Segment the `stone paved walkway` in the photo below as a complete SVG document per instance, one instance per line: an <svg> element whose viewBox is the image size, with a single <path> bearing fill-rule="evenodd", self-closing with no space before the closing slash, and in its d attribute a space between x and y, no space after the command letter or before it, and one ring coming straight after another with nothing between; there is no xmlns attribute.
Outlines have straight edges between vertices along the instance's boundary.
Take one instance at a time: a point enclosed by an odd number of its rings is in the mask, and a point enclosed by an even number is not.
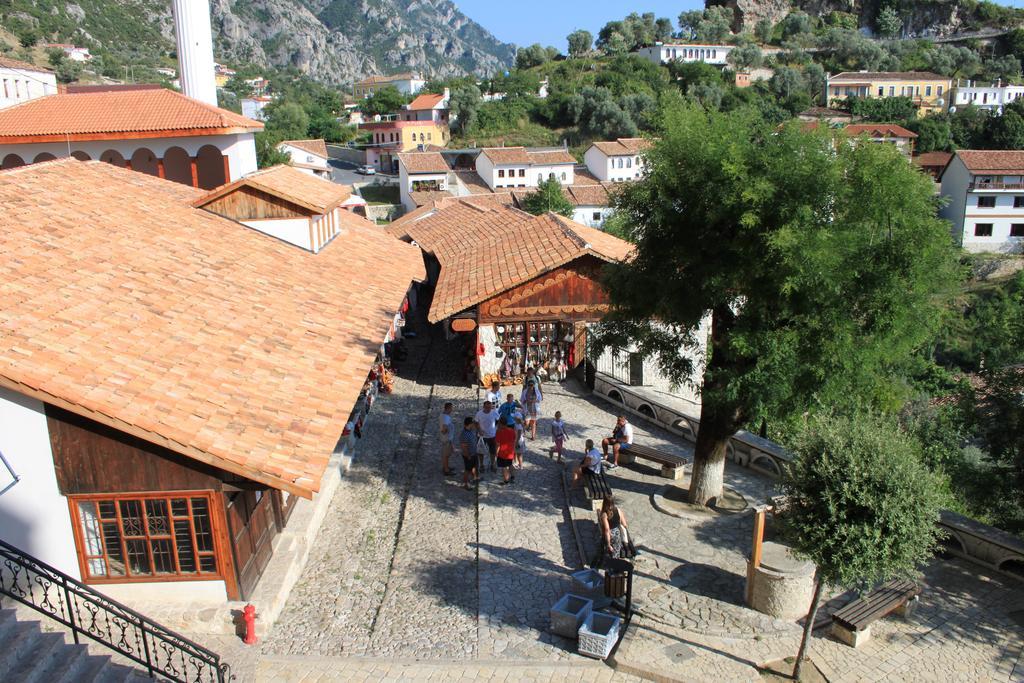
<svg viewBox="0 0 1024 683"><path fill-rule="evenodd" d="M440 473L436 421L445 400L454 401L456 421L476 411L478 390L451 383L460 358L438 337L422 336L410 345L410 356L401 366L394 393L377 401L353 465L343 478L309 562L271 634L253 650L229 641L211 643L233 663L241 681L477 680L486 681L619 681L639 672L672 680L757 681L759 664L795 654L800 632L797 623L774 620L742 606L745 558L749 550L751 517L743 514L702 519L666 515L651 504L666 483L656 468L637 463L614 471L610 477L643 553L637 564L636 599L639 615L614 660L617 670L574 654L575 645L547 633L549 606L571 588L570 573L583 564L573 534L574 521L588 558L597 552L595 515L587 509L566 506L561 479L566 466L581 455L584 438L601 439L614 423L615 407L571 384L548 386L537 436L512 487L497 486L498 475L487 473L478 490L466 491ZM958 561L936 561L928 568L926 597L912 620L889 618L876 623L873 641L857 652L818 633L811 656L831 680L979 680L1024 681L1021 657L1024 589ZM771 482L744 469L729 466L726 482L754 504L775 492ZM569 427L569 462L560 464L547 458L549 419L559 408ZM689 446L678 438L637 418L634 424L638 440L673 452L689 454Z"/></svg>

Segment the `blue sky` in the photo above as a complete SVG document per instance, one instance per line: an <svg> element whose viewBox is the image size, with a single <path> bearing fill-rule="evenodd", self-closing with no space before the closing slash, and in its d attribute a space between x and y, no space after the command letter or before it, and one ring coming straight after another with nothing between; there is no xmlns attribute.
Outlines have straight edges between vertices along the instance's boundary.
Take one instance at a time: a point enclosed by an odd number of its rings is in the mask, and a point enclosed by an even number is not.
<svg viewBox="0 0 1024 683"><path fill-rule="evenodd" d="M579 28L589 30L595 37L602 26L609 21L620 19L630 12L654 12L656 16L672 18L673 23L683 10L703 8L703 0L645 0L641 3L634 2L626 3L604 0L453 0L467 16L481 24L502 41L525 45L537 42L547 45L553 45L564 51L566 47L565 35ZM1014 0L998 3L1021 7L1024 0Z"/></svg>

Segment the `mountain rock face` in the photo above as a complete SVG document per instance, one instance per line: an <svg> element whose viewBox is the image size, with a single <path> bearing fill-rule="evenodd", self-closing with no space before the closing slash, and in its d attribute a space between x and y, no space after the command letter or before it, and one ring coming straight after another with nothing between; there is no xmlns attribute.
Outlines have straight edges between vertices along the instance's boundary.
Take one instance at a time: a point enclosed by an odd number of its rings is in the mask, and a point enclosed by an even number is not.
<svg viewBox="0 0 1024 683"><path fill-rule="evenodd" d="M706 6L718 5L733 8L735 12L734 31L752 31L759 19L768 18L774 25L792 11L803 11L813 16L825 18L833 12L847 13L857 17L860 27L873 28L881 3L877 0L706 0ZM946 36L957 32L971 11L969 3L956 0L922 0L917 2L902 2L899 13L904 22L905 33L909 36Z"/></svg>
<svg viewBox="0 0 1024 683"><path fill-rule="evenodd" d="M497 41L489 32L462 14L451 0L210 0L218 55L222 61L297 68L318 80L330 83L348 83L368 75L414 70L428 77L445 77L469 73L484 76L506 67L514 60L515 46Z"/></svg>

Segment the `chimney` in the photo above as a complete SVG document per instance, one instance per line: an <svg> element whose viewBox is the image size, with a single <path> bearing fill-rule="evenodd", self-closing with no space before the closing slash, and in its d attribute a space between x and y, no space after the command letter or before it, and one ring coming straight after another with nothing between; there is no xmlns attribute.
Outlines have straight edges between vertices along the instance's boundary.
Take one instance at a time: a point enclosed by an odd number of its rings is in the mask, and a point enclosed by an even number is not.
<svg viewBox="0 0 1024 683"><path fill-rule="evenodd" d="M172 6L175 28L181 85L184 95L217 107L217 98L215 77L209 0L172 0Z"/></svg>

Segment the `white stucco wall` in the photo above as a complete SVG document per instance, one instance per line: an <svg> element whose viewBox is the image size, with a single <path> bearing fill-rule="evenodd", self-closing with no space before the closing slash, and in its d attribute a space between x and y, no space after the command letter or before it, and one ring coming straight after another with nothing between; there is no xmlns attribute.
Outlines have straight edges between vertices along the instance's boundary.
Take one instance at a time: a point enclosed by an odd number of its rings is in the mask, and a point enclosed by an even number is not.
<svg viewBox="0 0 1024 683"><path fill-rule="evenodd" d="M278 147L279 150L288 153L293 163L300 164L311 165L325 171L329 169L328 160L327 158L311 152L282 142ZM301 168L298 170L309 171L309 169Z"/></svg>
<svg viewBox="0 0 1024 683"><path fill-rule="evenodd" d="M941 194L950 201L940 211L940 215L950 221L954 239L966 250L972 252L987 252L1018 253L1024 251L1024 237L1010 237L1012 224L1024 224L1024 208L1014 208L1016 196L1024 196L1024 190L971 190L969 185L981 176L973 176L958 156L954 157L942 177ZM980 223L992 223L992 236L975 236L975 226ZM1024 180L1021 176L1000 176L993 178L998 182L1016 184ZM978 196L995 198L995 207L978 207Z"/></svg>
<svg viewBox="0 0 1024 683"><path fill-rule="evenodd" d="M643 172L643 161L639 155L633 155L631 156L613 156L608 158L608 180L615 182L624 181L635 180L639 179Z"/></svg>
<svg viewBox="0 0 1024 683"><path fill-rule="evenodd" d="M307 218L296 218L294 219L257 220L240 221L245 225L271 236L311 251L313 246L310 240L310 226Z"/></svg>
<svg viewBox="0 0 1024 683"><path fill-rule="evenodd" d="M96 161L106 150L115 150L128 161L137 149L146 148L162 159L171 147L181 147L190 156L195 156L204 145L213 145L229 158L229 183L257 169L257 163L254 136L251 132L241 134L203 136L132 139L107 141L58 142L0 145L0 162L7 154L17 154L27 163L32 163L39 154L47 153L59 158L69 157L73 152L83 152Z"/></svg>
<svg viewBox="0 0 1024 683"><path fill-rule="evenodd" d="M492 191L495 189L496 179L496 172L493 164L489 158L483 154L477 156L475 163L476 172Z"/></svg>
<svg viewBox="0 0 1024 683"><path fill-rule="evenodd" d="M0 387L0 451L20 480L14 482L6 467L0 465L0 538L77 579L80 575L67 499L58 490L44 406L41 402Z"/></svg>
<svg viewBox="0 0 1024 683"><path fill-rule="evenodd" d="M536 187L540 180L548 179L551 174L564 186L574 184L574 164L563 164L561 165L533 165L527 169L527 186L532 187Z"/></svg>
<svg viewBox="0 0 1024 683"><path fill-rule="evenodd" d="M56 94L57 88L55 74L49 73L4 67L0 67L0 109L48 95Z"/></svg>
<svg viewBox="0 0 1024 683"><path fill-rule="evenodd" d="M609 178L609 157L596 147L592 146L585 153L584 158L584 162L589 172L600 180L606 182Z"/></svg>
<svg viewBox="0 0 1024 683"><path fill-rule="evenodd" d="M594 228L602 228L604 223L614 210L606 206L577 206L574 210L573 220L578 223Z"/></svg>
<svg viewBox="0 0 1024 683"><path fill-rule="evenodd" d="M700 62L720 66L728 65L727 57L734 47L725 45L703 45L699 44L685 45L671 45L665 44L646 47L638 49L636 54L656 64L666 63L671 61L684 62Z"/></svg>

